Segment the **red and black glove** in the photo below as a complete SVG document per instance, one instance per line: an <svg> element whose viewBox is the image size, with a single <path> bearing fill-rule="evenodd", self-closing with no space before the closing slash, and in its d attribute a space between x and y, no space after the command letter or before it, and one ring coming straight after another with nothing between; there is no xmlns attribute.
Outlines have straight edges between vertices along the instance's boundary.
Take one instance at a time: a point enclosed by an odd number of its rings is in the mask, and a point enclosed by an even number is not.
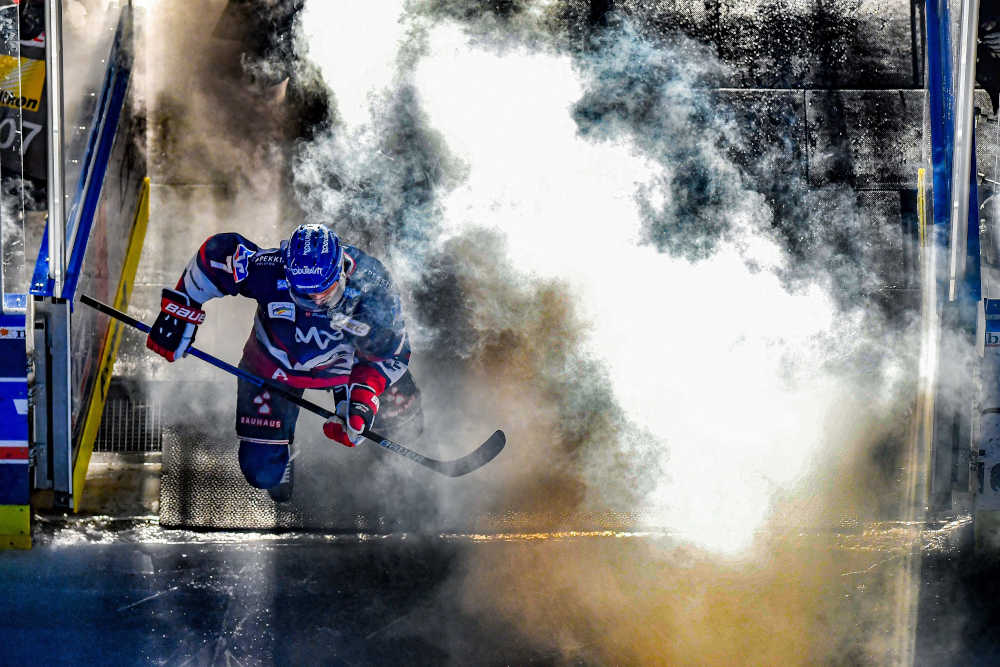
<svg viewBox="0 0 1000 667"><path fill-rule="evenodd" d="M379 396L386 388L386 380L376 369L360 363L353 368L346 391L340 392L336 409L337 417L327 420L323 427L324 433L327 437L351 448L360 442L362 433L368 431L372 425L379 408Z"/></svg>
<svg viewBox="0 0 1000 667"><path fill-rule="evenodd" d="M205 314L198 303L182 292L170 289L162 289L161 311L151 328L146 341L146 347L172 362L184 356L188 348L194 341L198 326L204 322Z"/></svg>

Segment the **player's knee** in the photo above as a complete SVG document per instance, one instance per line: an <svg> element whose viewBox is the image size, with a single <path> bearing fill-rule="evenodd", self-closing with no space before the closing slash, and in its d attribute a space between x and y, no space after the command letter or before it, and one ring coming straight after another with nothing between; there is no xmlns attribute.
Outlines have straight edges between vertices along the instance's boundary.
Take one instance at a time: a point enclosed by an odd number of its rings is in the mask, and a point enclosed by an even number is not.
<svg viewBox="0 0 1000 667"><path fill-rule="evenodd" d="M289 459L289 447L285 445L266 444L241 440L239 448L239 461L242 473L250 484L256 488L267 489L276 486L279 482Z"/></svg>

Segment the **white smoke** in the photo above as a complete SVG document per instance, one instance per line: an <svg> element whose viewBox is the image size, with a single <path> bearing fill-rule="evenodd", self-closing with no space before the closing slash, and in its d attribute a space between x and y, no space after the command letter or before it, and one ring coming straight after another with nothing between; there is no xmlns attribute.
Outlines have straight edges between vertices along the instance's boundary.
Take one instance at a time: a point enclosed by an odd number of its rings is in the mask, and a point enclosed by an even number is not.
<svg viewBox="0 0 1000 667"><path fill-rule="evenodd" d="M432 29L429 55L418 64L415 81L431 123L470 166L468 181L445 199L446 220L455 232L473 226L494 227L506 234L510 253L525 275L570 281L590 328L590 353L607 364L616 399L635 426L655 436L655 442L620 442L617 447L658 448L667 477L659 481L647 507L662 524L688 535L707 547L729 551L745 547L766 516L772 492L796 482L823 439L824 410L837 396L823 377L806 378L790 383L785 376L789 359L796 368L823 361L814 345L833 324L834 304L817 288L791 295L773 273L749 270L744 257L729 245L699 264L673 259L639 243L643 227L634 193L661 178L659 167L643 157L629 141L596 143L580 139L569 111L584 89L569 58L524 51L500 55L474 47L456 25ZM765 266L774 266L782 254L771 241L753 236L752 257Z"/></svg>
<svg viewBox="0 0 1000 667"><path fill-rule="evenodd" d="M304 7L301 21L303 36L309 46L309 56L318 65L327 84L336 91L338 112L348 127L354 129L370 121L371 97L391 85L396 71L396 59L405 30L403 19L403 2L350 3L331 3L309 2Z"/></svg>
<svg viewBox="0 0 1000 667"><path fill-rule="evenodd" d="M833 361L854 354L862 343L859 320L839 313L821 278L792 293L776 275L787 255L764 231L772 213L760 195L738 184L739 171L710 140L729 131L723 122L696 145L695 158L732 181L725 184L733 193L719 223L727 231L706 260L691 262L666 255L647 244L642 205L660 208L678 193L670 184L694 164L660 162L628 132L613 132L597 142L582 135L572 112L588 87L580 67L554 49L506 43L502 49L472 37L458 23L421 23L421 54L404 80L412 86L429 125L467 168L467 179L440 199L443 227L438 243L481 227L501 232L520 281L555 279L568 285L581 317L588 323L584 356L599 360L607 371L616 406L626 413L619 440L584 455L588 498L596 508L614 504L605 464L613 451L653 465L634 472L652 487L640 506L620 509L639 513L711 550L736 554L747 547L769 513L774 498L799 483L822 448L836 441L830 430L833 409L855 389L824 370ZM309 56L320 64L350 131L373 123L374 98L403 79L398 69L407 28L421 22L397 7L352 5L350 20L329 16L323 3L310 3L303 21ZM699 93L672 82L670 114L658 128L657 144L684 143L703 129L691 123ZM355 28L360 25L382 25L388 38L371 41ZM875 387L871 396L876 402L886 397Z"/></svg>

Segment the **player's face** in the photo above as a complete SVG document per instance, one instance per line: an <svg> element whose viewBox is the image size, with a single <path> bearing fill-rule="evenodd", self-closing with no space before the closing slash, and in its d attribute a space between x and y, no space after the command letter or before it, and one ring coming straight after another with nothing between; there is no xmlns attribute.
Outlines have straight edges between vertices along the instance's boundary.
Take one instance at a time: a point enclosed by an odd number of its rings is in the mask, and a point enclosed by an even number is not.
<svg viewBox="0 0 1000 667"><path fill-rule="evenodd" d="M329 307L336 305L344 291L343 278L335 282L328 288L322 292L309 294L307 296L309 300L315 305L317 310Z"/></svg>

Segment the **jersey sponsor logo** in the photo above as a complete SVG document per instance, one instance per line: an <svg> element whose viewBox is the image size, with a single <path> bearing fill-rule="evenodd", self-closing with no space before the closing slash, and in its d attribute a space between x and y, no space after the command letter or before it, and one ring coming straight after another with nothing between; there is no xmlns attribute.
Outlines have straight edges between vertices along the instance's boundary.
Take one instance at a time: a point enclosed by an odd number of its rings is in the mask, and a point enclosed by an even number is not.
<svg viewBox="0 0 1000 667"><path fill-rule="evenodd" d="M254 263L262 265L267 264L279 264L282 260L281 254L271 252L264 254L258 254L255 256Z"/></svg>
<svg viewBox="0 0 1000 667"><path fill-rule="evenodd" d="M367 336L371 329L370 325L351 318L345 314L341 313L335 313L330 315L330 326L335 329L343 329L356 336Z"/></svg>
<svg viewBox="0 0 1000 667"><path fill-rule="evenodd" d="M248 275L248 267L250 258L254 256L256 252L251 250L242 244L239 244L236 251L232 257L232 264L233 276L236 283L243 281Z"/></svg>
<svg viewBox="0 0 1000 667"><path fill-rule="evenodd" d="M297 326L295 332L295 341L301 343L310 343L314 344L322 350L326 350L331 343L337 343L343 340L344 336L342 332L338 330L329 331L321 330L314 326L304 333Z"/></svg>
<svg viewBox="0 0 1000 667"><path fill-rule="evenodd" d="M392 285L391 281L387 280L372 269L365 269L364 274L373 280L373 281L376 286L386 290L390 289Z"/></svg>
<svg viewBox="0 0 1000 667"><path fill-rule="evenodd" d="M253 403L258 406L258 413L262 415L270 415L272 411L271 406L269 402L271 398L270 393L265 391L253 399Z"/></svg>
<svg viewBox="0 0 1000 667"><path fill-rule="evenodd" d="M271 379L280 380L288 380L288 376L282 369L278 368L274 372L271 377Z"/></svg>
<svg viewBox="0 0 1000 667"><path fill-rule="evenodd" d="M294 304L290 302L272 302L268 304L268 314L270 318L275 318L286 319L291 321L295 321L295 311Z"/></svg>
<svg viewBox="0 0 1000 667"><path fill-rule="evenodd" d="M392 372L397 373L404 370L403 364L397 360L393 359L386 359L377 363L384 368Z"/></svg>
<svg viewBox="0 0 1000 667"><path fill-rule="evenodd" d="M278 419L260 417L244 416L240 416L240 423L245 425L252 426L275 428L282 428L282 421Z"/></svg>

